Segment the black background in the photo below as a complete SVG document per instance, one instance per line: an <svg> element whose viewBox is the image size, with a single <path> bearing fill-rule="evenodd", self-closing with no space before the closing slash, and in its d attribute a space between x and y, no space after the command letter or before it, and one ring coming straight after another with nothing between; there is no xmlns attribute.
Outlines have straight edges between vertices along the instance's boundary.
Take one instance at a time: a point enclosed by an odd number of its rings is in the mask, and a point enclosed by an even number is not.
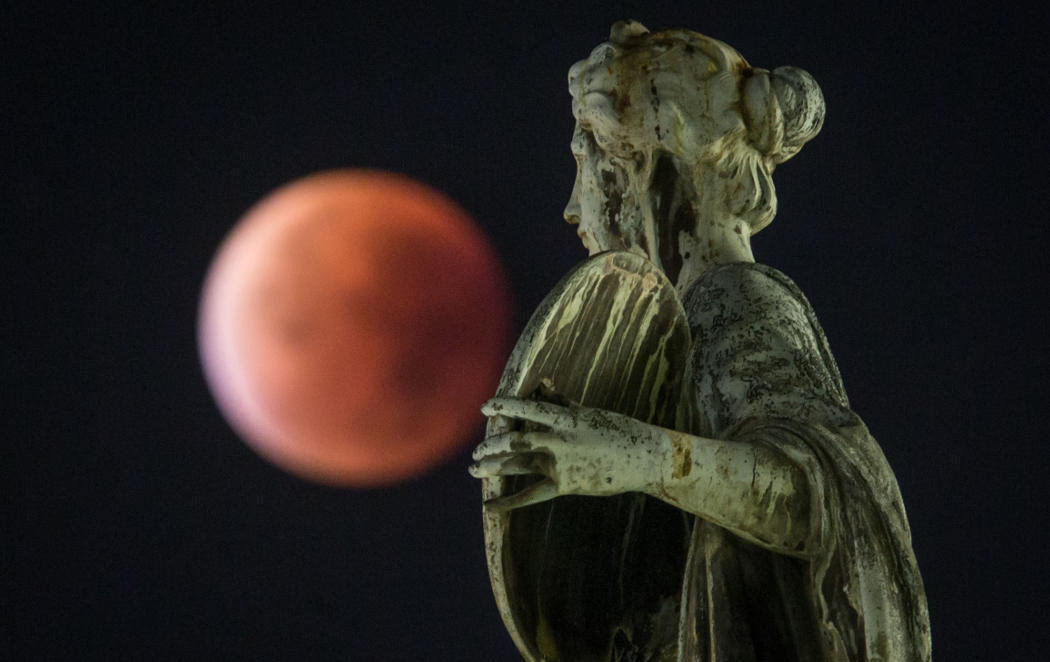
<svg viewBox="0 0 1050 662"><path fill-rule="evenodd" d="M480 4L346 3L160 8L147 3L15 8L3 16L5 176L2 273L5 293L4 398L11 427L2 444L5 500L2 659L228 659L517 660L495 610L483 560L478 485L465 473L469 450L431 474L400 486L372 491L338 490L305 483L266 464L238 441L215 410L199 369L195 343L196 306L203 275L219 242L248 205L287 180L332 167L365 166L402 172L439 188L467 208L495 242L513 286L519 328L551 285L585 254L560 216L573 182L566 69L605 37L612 21L633 16L650 27L687 27L725 40L757 66L799 65L820 81L829 108L823 133L776 173L781 212L754 241L755 256L792 276L811 299L829 336L854 405L884 447L901 485L929 598L936 656L941 660L1039 660L1046 646L1047 315L1047 10L843 3L827 8L701 2Z"/></svg>

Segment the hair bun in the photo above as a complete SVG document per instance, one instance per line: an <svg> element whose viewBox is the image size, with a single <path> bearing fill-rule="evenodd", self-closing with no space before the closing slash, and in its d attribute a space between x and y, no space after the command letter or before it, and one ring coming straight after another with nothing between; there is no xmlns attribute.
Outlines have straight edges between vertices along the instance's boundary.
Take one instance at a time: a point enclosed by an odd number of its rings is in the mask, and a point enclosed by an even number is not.
<svg viewBox="0 0 1050 662"><path fill-rule="evenodd" d="M749 142L763 155L772 156L781 151L784 137L784 120L780 106L772 87L770 71L759 68L753 68L746 71L742 89L742 96Z"/></svg>
<svg viewBox="0 0 1050 662"><path fill-rule="evenodd" d="M823 124L825 115L825 106L824 99L818 84L810 74L799 68L791 66L784 66L775 69L770 77L771 86L782 114L784 126L783 140L779 150L771 155L776 163L782 163L796 154L804 144L818 134Z"/></svg>

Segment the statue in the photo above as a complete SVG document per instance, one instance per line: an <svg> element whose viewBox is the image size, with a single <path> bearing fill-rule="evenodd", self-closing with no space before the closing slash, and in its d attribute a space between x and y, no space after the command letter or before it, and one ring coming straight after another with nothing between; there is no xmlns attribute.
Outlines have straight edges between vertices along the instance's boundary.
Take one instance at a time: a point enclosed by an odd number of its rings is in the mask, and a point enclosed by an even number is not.
<svg viewBox="0 0 1050 662"><path fill-rule="evenodd" d="M592 257L552 291L518 343L497 396L484 405L490 434L477 448L471 473L485 483L485 526L494 591L510 633L526 660L677 661L929 661L931 653L926 601L896 480L880 449L847 401L836 365L809 302L790 278L753 260L749 237L772 221L777 208L771 173L819 132L825 105L815 80L798 68L753 69L732 47L684 29L651 32L631 20L613 25L610 38L569 71L578 177L565 213ZM626 346L611 353L605 345L614 340Z"/></svg>

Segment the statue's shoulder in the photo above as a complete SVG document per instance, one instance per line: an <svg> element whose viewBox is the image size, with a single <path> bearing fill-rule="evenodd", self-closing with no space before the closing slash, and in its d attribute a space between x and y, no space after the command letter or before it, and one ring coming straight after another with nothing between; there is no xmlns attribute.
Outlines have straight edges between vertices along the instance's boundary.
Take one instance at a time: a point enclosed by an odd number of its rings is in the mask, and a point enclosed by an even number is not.
<svg viewBox="0 0 1050 662"><path fill-rule="evenodd" d="M770 266L747 262L737 262L717 266L707 271L690 286L683 298L683 305L693 327L728 317L737 318L741 316L764 315L774 312L811 317L812 309L807 299L797 285L784 273Z"/></svg>
<svg viewBox="0 0 1050 662"><path fill-rule="evenodd" d="M775 268L759 264L742 262L721 265L708 271L687 291L683 301L693 340L694 372L701 374L706 370L722 374L732 367L745 364L757 373L768 373L763 379L769 380L776 362L807 367L795 371L799 380L820 374L819 383L813 388L827 394L830 401L847 408L848 402L838 369L824 332L808 300L793 280ZM774 362L766 367L757 357ZM742 357L751 357L741 364Z"/></svg>

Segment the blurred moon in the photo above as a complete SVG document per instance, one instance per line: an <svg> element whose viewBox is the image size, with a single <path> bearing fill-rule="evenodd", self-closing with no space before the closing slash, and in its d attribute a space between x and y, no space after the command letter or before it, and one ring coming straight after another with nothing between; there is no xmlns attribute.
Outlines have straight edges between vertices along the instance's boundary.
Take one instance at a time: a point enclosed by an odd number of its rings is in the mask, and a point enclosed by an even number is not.
<svg viewBox="0 0 1050 662"><path fill-rule="evenodd" d="M375 171L348 170L320 173L286 185L261 201L244 216L218 251L204 285L200 309L198 339L205 375L223 414L236 431L261 455L296 475L327 484L364 487L393 483L422 473L450 456L470 439L481 421L480 404L494 392L504 359L509 332L509 302L505 279L490 243L464 211L438 192L404 177Z"/></svg>

